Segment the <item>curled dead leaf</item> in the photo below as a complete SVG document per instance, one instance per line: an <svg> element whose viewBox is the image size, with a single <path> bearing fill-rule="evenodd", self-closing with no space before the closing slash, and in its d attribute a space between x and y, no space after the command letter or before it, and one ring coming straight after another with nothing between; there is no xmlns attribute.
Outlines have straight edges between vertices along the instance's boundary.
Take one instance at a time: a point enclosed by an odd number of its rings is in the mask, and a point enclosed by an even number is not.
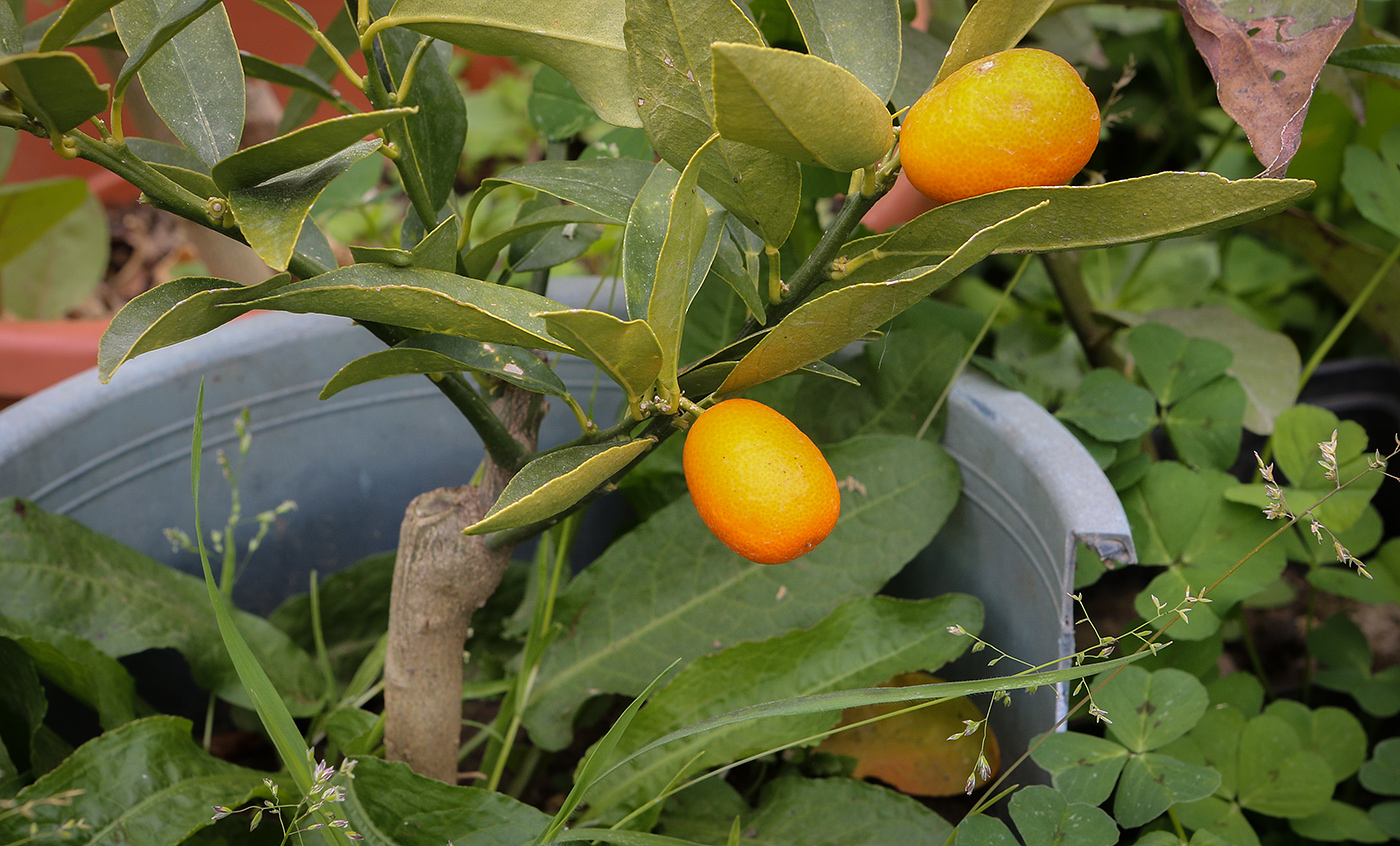
<svg viewBox="0 0 1400 846"><path fill-rule="evenodd" d="M1261 176L1282 177L1299 146L1304 120L1323 65L1354 18L1356 0L1261 0L1247 4L1223 0L1178 0L1188 31L1216 81L1220 105L1246 132L1253 150L1265 169Z"/></svg>

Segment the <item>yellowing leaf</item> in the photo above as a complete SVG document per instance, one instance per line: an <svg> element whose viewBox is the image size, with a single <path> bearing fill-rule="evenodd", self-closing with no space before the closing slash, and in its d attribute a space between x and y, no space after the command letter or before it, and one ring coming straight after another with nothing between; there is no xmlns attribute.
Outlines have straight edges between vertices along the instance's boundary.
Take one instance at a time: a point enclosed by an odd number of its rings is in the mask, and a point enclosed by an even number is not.
<svg viewBox="0 0 1400 846"><path fill-rule="evenodd" d="M963 793L969 776L975 776L975 786L983 785L1000 770L999 746L989 726L983 725L973 734L953 740L947 738L964 733L966 720L981 721L984 715L967 697L962 697L833 734L817 750L856 758L857 763L853 775L857 778L874 777L905 793L917 796L951 796ZM839 726L844 727L909 707L904 703L868 705L844 710ZM898 675L880 687L903 687L941 682L943 680L922 671ZM975 774L980 756L985 756L989 769L985 776Z"/></svg>

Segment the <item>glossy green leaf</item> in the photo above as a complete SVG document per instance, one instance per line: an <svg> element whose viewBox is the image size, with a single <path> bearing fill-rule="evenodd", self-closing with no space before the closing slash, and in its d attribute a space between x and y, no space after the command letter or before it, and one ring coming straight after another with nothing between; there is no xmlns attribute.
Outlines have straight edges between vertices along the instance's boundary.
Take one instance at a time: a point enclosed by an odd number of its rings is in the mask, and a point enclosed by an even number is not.
<svg viewBox="0 0 1400 846"><path fill-rule="evenodd" d="M568 393L565 385L549 367L534 354L521 348L443 335L425 335L402 342L387 350L378 351L349 362L332 377L321 391L320 398L326 399L350 387L384 378L408 374L418 375L469 370L490 375L530 391L561 397Z"/></svg>
<svg viewBox="0 0 1400 846"><path fill-rule="evenodd" d="M1177 804L1202 800L1214 794L1221 784L1221 774L1210 767L1184 763L1169 755L1150 752L1130 757L1122 773L1114 800L1113 816L1123 828L1137 828L1157 818Z"/></svg>
<svg viewBox="0 0 1400 846"><path fill-rule="evenodd" d="M24 45L20 25L15 8L6 2L0 10L0 54L9 55L14 55L24 51ZM4 173L4 168L0 168L0 174Z"/></svg>
<svg viewBox="0 0 1400 846"><path fill-rule="evenodd" d="M881 786L842 778L814 779L783 775L765 784L755 810L735 794L741 807L729 809L700 797L688 802L689 789L667 802L661 820L667 834L693 843L728 846L733 817L738 816L746 839L755 843L798 844L805 846L849 846L878 843L890 844L945 843L953 829L942 817L916 800Z"/></svg>
<svg viewBox="0 0 1400 846"><path fill-rule="evenodd" d="M549 336L544 320L538 314L562 309L562 304L530 292L447 273L416 268L396 268L385 265L354 265L279 288L263 297L244 302L251 307L302 313L321 313L490 342L569 353L568 347Z"/></svg>
<svg viewBox="0 0 1400 846"><path fill-rule="evenodd" d="M731 0L628 0L627 24L624 31L629 55L629 78L641 120L658 154L675 168L683 169L716 131L712 90L711 43L721 41L763 46L763 38L754 25ZM700 158L699 186L771 245L782 245L793 227L800 200L801 175L797 163L782 155L723 138Z"/></svg>
<svg viewBox="0 0 1400 846"><path fill-rule="evenodd" d="M892 121L883 101L846 69L818 57L765 47L721 42L712 45L715 123L722 136L766 149L796 160L844 172L873 165L888 152L894 141ZM812 97L813 91L823 92L819 100Z"/></svg>
<svg viewBox="0 0 1400 846"><path fill-rule="evenodd" d="M1128 751L1120 744L1109 740L1075 732L1050 733L1032 751L1032 760L1051 774L1054 787L1062 793L1068 801L1085 803L1096 806L1103 803L1110 795L1129 756Z"/></svg>
<svg viewBox="0 0 1400 846"><path fill-rule="evenodd" d="M151 106L175 136L209 167L237 151L245 117L245 82L237 49L226 11L220 5L192 22L146 60L138 75ZM124 0L111 9L120 38L129 55L137 55L140 46L164 25L167 13L195 0Z"/></svg>
<svg viewBox="0 0 1400 846"><path fill-rule="evenodd" d="M898 78L890 97L890 103L897 109L908 109L930 88L949 47L949 43L906 24L901 26L901 52Z"/></svg>
<svg viewBox="0 0 1400 846"><path fill-rule="evenodd" d="M501 250L527 235L576 223L605 224L618 222L608 217L581 206L552 204L524 215L509 227L472 247L462 258L464 274L481 279L489 274Z"/></svg>
<svg viewBox="0 0 1400 846"><path fill-rule="evenodd" d="M1290 820L1290 826L1294 832L1305 839L1322 842L1380 843L1392 842L1392 834L1381 828L1364 809L1332 799L1320 812L1308 817Z"/></svg>
<svg viewBox="0 0 1400 846"><path fill-rule="evenodd" d="M1213 341L1229 349L1234 358L1225 372L1238 380L1246 395L1247 403L1243 423L1250 431L1260 434L1272 433L1277 417L1293 405L1297 397L1301 363L1297 348L1287 335L1266 329L1223 306L1207 306L1202 308L1160 309L1148 313L1147 319L1173 328L1189 337Z"/></svg>
<svg viewBox="0 0 1400 846"><path fill-rule="evenodd" d="M542 191L605 216L613 223L625 223L638 194L654 170L653 162L626 158L596 158L582 161L545 160L520 166L483 181L482 187L472 198L468 216L488 191L505 184L516 184Z"/></svg>
<svg viewBox="0 0 1400 846"><path fill-rule="evenodd" d="M134 681L125 668L114 658L102 652L91 643L62 629L0 614L0 637L8 638L27 654L37 670L44 678L96 712L102 729L113 729L134 719L136 711Z"/></svg>
<svg viewBox="0 0 1400 846"><path fill-rule="evenodd" d="M254 286L244 287L228 280L206 277L182 277L153 288L130 301L114 316L100 342L98 358L99 378L106 383L121 365L135 356L199 336L253 309L245 304L293 283L292 277L282 273Z"/></svg>
<svg viewBox="0 0 1400 846"><path fill-rule="evenodd" d="M1053 788L1043 785L1031 785L1015 792L1009 803L1010 815L1026 846L1057 846L1062 843L1072 843L1078 846L1114 846L1118 840L1119 833L1113 819L1097 807L1082 803L1071 803Z"/></svg>
<svg viewBox="0 0 1400 846"><path fill-rule="evenodd" d="M237 807L261 785L263 773L221 761L197 746L191 738L191 723L181 718L160 716L129 723L84 744L57 768L19 793L18 802L50 797L65 791L79 791L69 802L62 805L34 802L30 818L14 814L0 821L0 841L23 842L33 821L41 830L56 830L66 819L83 819L89 829L75 831L64 841L80 844L139 843L151 846L174 846L211 822L214 805Z"/></svg>
<svg viewBox="0 0 1400 846"><path fill-rule="evenodd" d="M9 589L0 597L0 614L90 640L109 656L120 657L163 646L179 650L189 664L195 681L228 701L247 707L249 699L224 649L199 580L165 566L88 530L69 518L50 514L21 499L0 500L0 573ZM324 681L307 654L296 648L284 635L261 618L240 612L236 619L259 659L276 680L290 707L300 715L313 713L323 693Z"/></svg>
<svg viewBox="0 0 1400 846"><path fill-rule="evenodd" d="M619 746L619 754L630 754L656 738L693 723L737 709L784 698L875 686L915 667L934 670L961 654L971 643L946 631L955 624L974 634L982 629L982 605L969 595L949 594L939 598L914 602L883 597L862 597L842 604L816 626L755 643L742 643L694 660L655 697L634 723L634 730ZM784 719L758 720L698 735L632 759L609 773L589 795L595 811L636 808L676 780L683 780L697 772L819 733L837 724L841 713L834 711Z"/></svg>
<svg viewBox="0 0 1400 846"><path fill-rule="evenodd" d="M215 6L220 4L220 0L175 0L160 8L160 17L149 31L145 32L136 46L128 50L129 56L118 74L113 90L113 98L123 98L126 90L134 77L149 60L184 29L208 12Z"/></svg>
<svg viewBox="0 0 1400 846"><path fill-rule="evenodd" d="M573 83L582 97L605 121L620 126L639 126L635 98L628 86L626 48L623 40L624 0L581 0L562 9L545 4L502 3L491 0L398 0L382 25L403 27L432 36L470 51L492 55L519 55L542 62L560 72Z"/></svg>
<svg viewBox="0 0 1400 846"><path fill-rule="evenodd" d="M211 173L217 185L226 192L253 187L317 164L355 147L365 137L407 114L409 110L397 108L339 117L321 122L237 152L212 167Z"/></svg>
<svg viewBox="0 0 1400 846"><path fill-rule="evenodd" d="M363 836L369 846L440 846L448 841L475 846L519 846L537 836L546 826L550 818L537 810L502 793L479 788L450 785L415 774L406 764L369 757L358 757L354 780L350 782L344 807L352 829Z"/></svg>
<svg viewBox="0 0 1400 846"><path fill-rule="evenodd" d="M1240 737L1237 792L1240 804L1246 809L1273 816L1289 818L1308 817L1323 810L1332 796L1334 780L1328 763L1315 753L1304 749L1296 733L1287 722L1276 717L1262 715L1252 719L1246 724Z"/></svg>
<svg viewBox="0 0 1400 846"><path fill-rule="evenodd" d="M572 84L562 74L547 66L536 72L527 106L531 123L548 141L562 141L572 138L597 120L597 115L582 99Z"/></svg>
<svg viewBox="0 0 1400 846"><path fill-rule="evenodd" d="M660 251L665 240L671 207L671 198L679 183L681 173L664 162L657 162L628 212L627 223L623 238L623 278L628 317L645 318L651 295Z"/></svg>
<svg viewBox="0 0 1400 846"><path fill-rule="evenodd" d="M1136 439L1150 431L1156 423L1156 406L1151 395L1144 389L1127 381L1120 373L1109 368L1098 368L1085 375L1078 389L1056 412L1057 417L1081 427L1090 435L1103 441L1116 442Z"/></svg>
<svg viewBox="0 0 1400 846"><path fill-rule="evenodd" d="M1400 45L1390 44L1372 44L1364 46L1335 51L1328 58L1328 63L1342 67L1362 71L1392 78L1400 79Z"/></svg>
<svg viewBox="0 0 1400 846"><path fill-rule="evenodd" d="M386 127L386 137L400 148L399 172L401 177L418 183L431 208L441 209L451 198L468 131L468 117L459 82L450 70L453 48L446 42L432 42L421 53L410 87L399 105L417 110L403 117L402 125L395 123ZM379 35L379 44L392 79L401 80L423 36L402 29L392 28ZM389 10L392 0L376 0L370 7L376 16Z"/></svg>
<svg viewBox="0 0 1400 846"><path fill-rule="evenodd" d="M645 319L655 336L662 355L660 377L663 389L670 400L679 400L677 379L682 332L686 310L689 304L692 279L698 275L702 281L708 270L708 261L704 269L697 269L697 261L701 258L709 219L697 186L701 160L718 139L714 139L700 148L680 176L669 197L665 237L657 254ZM714 252L712 248L707 258L713 260Z"/></svg>
<svg viewBox="0 0 1400 846"><path fill-rule="evenodd" d="M1190 466L1226 470L1234 465L1239 455L1242 432L1242 421L1246 410L1247 398L1243 389L1235 379L1225 376L1183 398L1166 411L1163 424L1179 459Z"/></svg>
<svg viewBox="0 0 1400 846"><path fill-rule="evenodd" d="M319 99L332 102L339 98L338 92L325 79L301 66L274 62L240 50L240 63L247 78L259 79L297 91L308 93Z"/></svg>
<svg viewBox="0 0 1400 846"><path fill-rule="evenodd" d="M575 353L591 361L623 389L630 404L642 399L653 385L661 369L662 353L654 333L644 320L623 321L609 313L583 309L542 313L550 334L572 347Z"/></svg>
<svg viewBox="0 0 1400 846"><path fill-rule="evenodd" d="M67 52L46 52L0 57L0 81L53 136L59 136L105 110L108 104L107 86L98 84L90 68L75 54Z"/></svg>
<svg viewBox="0 0 1400 846"><path fill-rule="evenodd" d="M377 151L382 142L377 138L357 143L323 160L283 174L256 185L231 189L228 193L229 203L242 234L261 259L273 269L285 271L304 233L308 227L307 218L317 198L330 182L350 169L353 164Z"/></svg>
<svg viewBox="0 0 1400 846"><path fill-rule="evenodd" d="M949 254L977 231L1041 201L1051 200L1047 209L997 248L999 252L1040 252L1108 246L1218 231L1274 214L1311 194L1315 184L1305 180L1271 179L1228 180L1215 173L1162 173L1093 185L1009 189L938 206L889 233L859 239L846 245L847 269L838 284L878 281Z"/></svg>
<svg viewBox="0 0 1400 846"><path fill-rule="evenodd" d="M958 489L956 465L937 446L904 438L881 436L854 439L824 450L838 479L853 478L863 487L844 490L840 520L831 535L797 566L775 567L750 563L727 549L703 524L688 497L672 503L616 542L560 594L557 616L579 621L547 651L525 719L533 741L548 748L559 748L568 743L573 712L585 699L600 692L636 693L673 657L694 658L738 641L763 639L822 620L834 607L854 596L873 593L923 547L951 510Z"/></svg>
<svg viewBox="0 0 1400 846"><path fill-rule="evenodd" d="M941 81L964 65L984 56L1015 47L1052 4L1052 0L982 0L971 9L959 29L940 68L935 81Z"/></svg>
<svg viewBox="0 0 1400 846"><path fill-rule="evenodd" d="M69 48L84 47L118 50L123 49L110 13L103 12L79 30L64 46ZM38 52L46 31L59 19L61 10L56 9L22 25L20 31L24 48L32 52Z"/></svg>
<svg viewBox="0 0 1400 846"><path fill-rule="evenodd" d="M38 50L44 52L63 49L90 24L98 19L114 6L120 0L72 0L61 9L59 15L45 32L38 46Z"/></svg>
<svg viewBox="0 0 1400 846"><path fill-rule="evenodd" d="M718 390L719 394L730 394L788 373L807 363L826 357L858 339L924 298L993 251L1044 210L1042 205L1024 209L976 233L939 265L909 278L890 281L847 286L806 302L784 318L743 357Z"/></svg>
<svg viewBox="0 0 1400 846"><path fill-rule="evenodd" d="M1095 703L1108 713L1112 722L1108 727L1109 733L1132 752L1147 752L1158 748L1181 736L1194 727L1207 707L1208 696L1204 687L1195 677L1183 671L1169 668L1150 672L1137 666L1121 670L1095 694Z"/></svg>
<svg viewBox="0 0 1400 846"><path fill-rule="evenodd" d="M181 168L208 177L210 170L199 158L183 147L176 144L166 143L146 138L133 138L126 139L127 148L138 157L149 164ZM213 193L205 194L201 193L196 196L224 196L215 188Z"/></svg>
<svg viewBox="0 0 1400 846"><path fill-rule="evenodd" d="M507 253L507 265L513 273L523 273L554 268L578 258L588 251L603 234L602 225L597 223L571 223L529 234L512 243Z"/></svg>
<svg viewBox="0 0 1400 846"><path fill-rule="evenodd" d="M513 476L495 503L482 519L463 530L465 534L485 534L544 521L572 507L655 445L655 441L645 438L622 443L610 443L569 447L545 453L527 464Z"/></svg>
<svg viewBox="0 0 1400 846"><path fill-rule="evenodd" d="M897 0L879 0L873 3L852 3L847 0L787 0L810 53L844 68L855 76L883 102L889 100L894 90L901 63L900 10Z"/></svg>

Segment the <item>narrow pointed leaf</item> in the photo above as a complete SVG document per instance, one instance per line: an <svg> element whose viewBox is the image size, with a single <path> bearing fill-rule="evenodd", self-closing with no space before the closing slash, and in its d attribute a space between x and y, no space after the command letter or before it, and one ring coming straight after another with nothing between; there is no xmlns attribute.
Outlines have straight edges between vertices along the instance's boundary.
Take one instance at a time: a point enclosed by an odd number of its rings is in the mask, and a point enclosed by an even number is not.
<svg viewBox="0 0 1400 846"><path fill-rule="evenodd" d="M580 206L552 205L531 212L506 229L472 247L462 258L465 275L481 278L489 274L501 250L527 234L560 227L572 223L607 224L618 222L609 217Z"/></svg>
<svg viewBox="0 0 1400 846"><path fill-rule="evenodd" d="M613 223L624 223L638 194L653 171L653 162L627 158L596 158L582 161L545 160L520 166L483 181L481 189L473 195L470 209L474 208L488 191L505 184L516 184L542 191L605 216Z"/></svg>
<svg viewBox="0 0 1400 846"><path fill-rule="evenodd" d="M120 71L114 85L113 94L115 98L121 98L134 77L154 55L181 31L208 12L215 6L220 4L222 0L175 0L171 4L162 8L161 15L154 28L145 34L138 45L129 51L128 57Z"/></svg>
<svg viewBox="0 0 1400 846"><path fill-rule="evenodd" d="M374 153L383 144L378 138L357 143L322 160L280 175L256 185L232 188L228 193L229 203L242 234L261 259L275 270L285 270L297 248L311 208L326 186L360 160Z"/></svg>
<svg viewBox="0 0 1400 846"><path fill-rule="evenodd" d="M758 146L796 160L844 172L872 165L889 151L894 139L891 117L882 100L848 71L819 57L784 50L739 44L717 43L712 46L716 127L724 137ZM822 92L819 100L811 95L815 91Z"/></svg>
<svg viewBox="0 0 1400 846"><path fill-rule="evenodd" d="M482 519L463 530L465 534L484 534L543 521L572 507L656 443L650 439L640 439L622 444L612 443L571 447L547 453L524 466L509 482L497 501Z"/></svg>
<svg viewBox="0 0 1400 846"><path fill-rule="evenodd" d="M75 54L66 51L24 54L0 58L0 82L13 93L20 103L54 135L64 134L107 108L108 96L106 87L98 84L90 68Z"/></svg>
<svg viewBox="0 0 1400 846"><path fill-rule="evenodd" d="M830 536L796 566L775 567L751 563L728 550L702 523L688 496L666 507L615 543L560 594L558 617L579 622L547 650L525 720L533 741L550 749L567 745L573 712L585 699L600 692L636 693L674 657L694 658L739 641L762 639L817 622L850 597L874 592L929 540L953 506L958 488L956 465L942 450L926 442L894 437L874 437L849 440L824 451L838 479L853 478L862 486L844 490L840 520Z"/></svg>
<svg viewBox="0 0 1400 846"><path fill-rule="evenodd" d="M1316 186L1308 180L1266 179L1228 180L1214 173L1164 173L1088 186L1010 189L943 205L886 234L867 237L847 244L844 253L854 267L842 278L842 284L882 280L952 252L974 232L1042 200L1052 200L1048 208L997 248L1001 252L1038 252L1090 248L1209 233L1272 215L1308 196Z"/></svg>
<svg viewBox="0 0 1400 846"><path fill-rule="evenodd" d="M844 287L803 304L782 320L743 357L718 390L719 394L730 394L788 373L804 365L832 354L893 318L983 258L1044 212L1045 202L1026 208L976 233L939 265L912 278Z"/></svg>
<svg viewBox="0 0 1400 846"><path fill-rule="evenodd" d="M662 353L654 333L643 319L624 321L608 313L582 309L542 313L550 334L571 346L575 353L593 362L624 390L630 403L640 399L653 385L661 370Z"/></svg>
<svg viewBox="0 0 1400 846"><path fill-rule="evenodd" d="M447 273L417 268L396 268L385 265L354 265L279 288L272 294L247 302L246 306L300 313L321 313L490 342L564 352L572 350L551 337L540 313L562 309L562 304L530 292Z"/></svg>
<svg viewBox="0 0 1400 846"><path fill-rule="evenodd" d="M564 75L602 119L617 126L639 126L634 98L627 84L627 55L622 33L625 10L624 0L581 0L567 5L502 3L491 0L397 0L384 23L423 33L471 51L491 55L519 55L540 61Z"/></svg>
<svg viewBox="0 0 1400 846"><path fill-rule="evenodd" d="M197 746L191 738L192 727L188 720L160 715L128 724L85 743L58 767L19 793L17 800L23 804L36 799L26 816L14 814L0 822L0 839L7 843L25 842L31 822L43 831L58 831L66 820L83 819L88 829L72 831L74 843L138 843L150 846L174 846L210 823L214 805L239 806L260 786L263 773L221 761ZM41 800L75 789L79 794L63 805L46 803Z"/></svg>
<svg viewBox="0 0 1400 846"><path fill-rule="evenodd" d="M402 375L418 375L469 370L490 375L530 391L562 397L568 392L565 385L551 369L534 354L521 348L442 335L425 335L351 361L339 370L321 391L320 398L326 399L348 388L375 380Z"/></svg>
<svg viewBox="0 0 1400 846"><path fill-rule="evenodd" d="M240 60L245 76L250 78L259 79L297 91L305 92L328 102L335 101L339 96L335 88L323 78L301 66L274 62L244 51L240 51Z"/></svg>
<svg viewBox="0 0 1400 846"><path fill-rule="evenodd" d="M629 77L642 123L660 156L678 170L685 167L715 132L710 44L717 41L763 46L763 38L755 26L731 0L628 0L625 32L629 56ZM699 186L770 244L782 244L792 229L800 200L801 172L796 161L761 148L723 138L700 159Z"/></svg>
<svg viewBox="0 0 1400 846"><path fill-rule="evenodd" d="M244 149L213 166L211 173L217 185L226 192L256 186L275 178L321 162L354 146L367 136L409 113L407 109L398 108L339 117L308 126L266 142Z"/></svg>
<svg viewBox="0 0 1400 846"><path fill-rule="evenodd" d="M743 643L695 660L656 696L635 722L635 731L618 746L627 755L653 739L703 719L745 707L790 697L874 686L916 668L936 669L964 652L971 641L947 633L948 626L957 624L973 635L981 629L983 615L980 602L968 595L948 594L933 600L912 601L867 596L844 603L817 625L756 643ZM769 720L729 726L636 758L609 773L589 796L596 809L633 809L662 791L669 782L682 780L697 772L819 733L837 724L841 714L833 711L784 720Z"/></svg>
<svg viewBox="0 0 1400 846"><path fill-rule="evenodd" d="M60 13L45 32L38 46L39 51L44 52L63 49L90 24L110 10L120 0L73 0L64 6Z"/></svg>
<svg viewBox="0 0 1400 846"><path fill-rule="evenodd" d="M1015 47L1052 4L1052 0L981 0L969 10L951 45L934 82L941 81L964 65L990 54Z"/></svg>
<svg viewBox="0 0 1400 846"><path fill-rule="evenodd" d="M98 359L100 380L107 382L121 365L137 355L197 337L228 322L252 309L246 302L264 296L294 282L291 276L282 273L254 286L244 287L228 280L209 277L182 277L158 286L134 298L115 315L100 342Z"/></svg>
<svg viewBox="0 0 1400 846"><path fill-rule="evenodd" d="M656 337L662 356L660 377L665 388L675 391L682 331L687 307L690 301L690 287L705 239L708 216L696 185L700 169L698 162L705 152L717 139L712 139L695 154L671 192L665 238L658 253L645 319Z"/></svg>
<svg viewBox="0 0 1400 846"><path fill-rule="evenodd" d="M901 66L901 20L898 0L881 0L871 3L852 3L847 0L788 0L788 4L800 28L809 53L845 68L855 76L883 102L891 98Z"/></svg>
<svg viewBox="0 0 1400 846"><path fill-rule="evenodd" d="M148 59L138 74L149 101L164 123L186 147L210 167L236 151L242 133L246 109L245 83L237 48L226 11L220 5L183 28ZM121 41L128 54L135 54L142 44L163 25L166 12L176 7L181 0L124 0L111 9Z"/></svg>
<svg viewBox="0 0 1400 846"><path fill-rule="evenodd" d="M623 278L628 317L645 318L651 295L660 251L665 239L671 206L671 200L682 174L663 161L657 162L628 212L627 223L623 238Z"/></svg>

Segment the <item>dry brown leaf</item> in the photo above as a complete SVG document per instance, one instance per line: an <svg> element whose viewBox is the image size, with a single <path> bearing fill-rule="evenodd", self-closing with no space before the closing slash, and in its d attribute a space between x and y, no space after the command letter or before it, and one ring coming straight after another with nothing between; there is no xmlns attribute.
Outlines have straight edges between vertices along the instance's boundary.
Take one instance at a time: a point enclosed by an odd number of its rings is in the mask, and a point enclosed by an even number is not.
<svg viewBox="0 0 1400 846"><path fill-rule="evenodd" d="M1355 16L1355 0L1178 0L1187 28L1216 81L1220 105L1246 131L1253 151L1265 168L1262 177L1282 177L1299 146L1303 124L1314 88L1325 62Z"/></svg>
<svg viewBox="0 0 1400 846"><path fill-rule="evenodd" d="M980 721L984 716L969 699L963 697L830 735L819 747L818 751L853 757L858 762L852 776L857 778L874 777L909 795L936 797L957 795L964 792L968 778L974 772L979 754L985 754L990 770L989 775L975 779L974 787L982 785L997 773L1000 763L997 742L989 727L984 725L974 734L954 740L948 738L965 730L965 720ZM845 726L908 707L909 702L865 706L844 710L839 726ZM898 676L880 687L902 687L941 682L938 678L922 671ZM986 735L985 751L983 747L983 731Z"/></svg>

